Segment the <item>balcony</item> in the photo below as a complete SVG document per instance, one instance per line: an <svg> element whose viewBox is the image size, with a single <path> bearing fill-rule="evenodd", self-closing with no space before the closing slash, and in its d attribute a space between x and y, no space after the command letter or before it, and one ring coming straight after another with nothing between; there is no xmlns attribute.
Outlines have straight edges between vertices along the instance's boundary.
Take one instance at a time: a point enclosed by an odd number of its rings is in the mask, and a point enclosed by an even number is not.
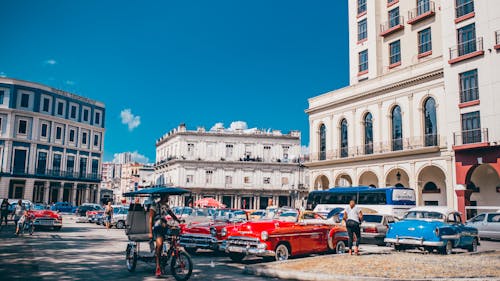
<svg viewBox="0 0 500 281"><path fill-rule="evenodd" d="M473 102L471 101L479 101L479 88L477 87L474 87L460 91L460 102L461 104Z"/></svg>
<svg viewBox="0 0 500 281"><path fill-rule="evenodd" d="M479 129L466 130L453 133L454 139L453 149L456 150L470 149L475 148L489 146L488 132L488 128L477 128Z"/></svg>
<svg viewBox="0 0 500 281"><path fill-rule="evenodd" d="M12 168L14 169L0 171L0 175L4 176L23 177L33 178L48 179L68 180L79 181L100 182L103 176L99 173L81 173L72 171L68 171L45 169L36 169L34 173L31 172L26 169Z"/></svg>
<svg viewBox="0 0 500 281"><path fill-rule="evenodd" d="M384 37L403 29L404 29L404 24L403 26L404 21L404 17L403 16L399 16L392 19L380 25L380 36Z"/></svg>
<svg viewBox="0 0 500 281"><path fill-rule="evenodd" d="M496 31L495 32L495 44L494 49L499 50L500 48L500 30Z"/></svg>
<svg viewBox="0 0 500 281"><path fill-rule="evenodd" d="M484 55L483 38L479 36L479 38L463 42L452 48L449 48L449 54L450 58L448 62L451 64L457 63L475 57Z"/></svg>
<svg viewBox="0 0 500 281"><path fill-rule="evenodd" d="M435 3L432 1L423 4L414 9L410 10L408 13L408 21L407 23L412 25L413 24L417 23L423 20L431 17L435 15Z"/></svg>
<svg viewBox="0 0 500 281"><path fill-rule="evenodd" d="M397 139L386 142L381 142L371 143L359 146L347 147L335 150L324 151L316 153L311 153L305 162L313 162L333 160L346 161L357 161L364 160L367 158L374 158L397 157L399 153L400 155L410 154L427 153L427 150L438 150L441 143L445 143L445 141L441 139L439 135L433 134L410 138L405 138Z"/></svg>

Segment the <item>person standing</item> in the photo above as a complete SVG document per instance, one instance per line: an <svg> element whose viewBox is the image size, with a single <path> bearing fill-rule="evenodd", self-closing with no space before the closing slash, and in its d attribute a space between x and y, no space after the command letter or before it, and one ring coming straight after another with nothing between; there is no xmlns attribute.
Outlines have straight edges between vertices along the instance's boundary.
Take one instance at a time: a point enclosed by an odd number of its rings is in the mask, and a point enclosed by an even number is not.
<svg viewBox="0 0 500 281"><path fill-rule="evenodd" d="M106 224L106 228L109 230L111 226L111 222L113 214L113 207L111 205L111 201L109 201L105 209L105 214Z"/></svg>
<svg viewBox="0 0 500 281"><path fill-rule="evenodd" d="M348 207L345 209L343 218L346 222L346 226L348 233L349 239L348 241L349 255L352 255L352 248L354 243L354 253L359 256L359 243L361 239L360 229L360 225L363 219L363 215L360 208L356 206L355 201L351 200Z"/></svg>
<svg viewBox="0 0 500 281"><path fill-rule="evenodd" d="M23 205L22 200L18 200L18 203L15 208L14 213L14 219L16 227L16 231L15 234L18 235L20 230L21 224L24 222L20 220L24 214L26 210L25 206Z"/></svg>
<svg viewBox="0 0 500 281"><path fill-rule="evenodd" d="M0 218L0 226L1 226L3 221L5 221L5 225L7 226L8 222L8 210L9 204L7 199L5 197L2 202L0 206L1 217Z"/></svg>

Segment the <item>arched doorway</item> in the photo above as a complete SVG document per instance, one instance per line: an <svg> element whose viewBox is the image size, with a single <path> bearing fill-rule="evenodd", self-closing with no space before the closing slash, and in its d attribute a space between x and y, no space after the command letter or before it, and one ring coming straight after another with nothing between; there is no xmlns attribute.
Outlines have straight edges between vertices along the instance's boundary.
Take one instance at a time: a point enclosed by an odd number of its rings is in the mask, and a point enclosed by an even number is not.
<svg viewBox="0 0 500 281"><path fill-rule="evenodd" d="M329 182L328 178L324 175L321 175L317 177L314 183L314 189L317 190L324 190L329 189Z"/></svg>
<svg viewBox="0 0 500 281"><path fill-rule="evenodd" d="M364 171L359 178L359 182L358 180L360 186L368 186L377 187L379 184L377 175L374 172L370 171Z"/></svg>
<svg viewBox="0 0 500 281"><path fill-rule="evenodd" d="M446 176L442 169L436 166L427 166L421 170L418 176L418 193L420 205L426 205L447 206Z"/></svg>
<svg viewBox="0 0 500 281"><path fill-rule="evenodd" d="M498 206L500 203L500 178L498 173L491 165L487 164L482 164L472 168L467 175L466 181L466 185L467 189L473 190L470 199L470 206Z"/></svg>
<svg viewBox="0 0 500 281"><path fill-rule="evenodd" d="M386 177L386 186L388 187L392 186L401 187L410 187L409 184L409 177L405 170L399 168L395 168L388 173Z"/></svg>
<svg viewBox="0 0 500 281"><path fill-rule="evenodd" d="M335 186L340 187L348 187L352 186L352 180L350 176L346 174L342 174L337 177L335 182Z"/></svg>

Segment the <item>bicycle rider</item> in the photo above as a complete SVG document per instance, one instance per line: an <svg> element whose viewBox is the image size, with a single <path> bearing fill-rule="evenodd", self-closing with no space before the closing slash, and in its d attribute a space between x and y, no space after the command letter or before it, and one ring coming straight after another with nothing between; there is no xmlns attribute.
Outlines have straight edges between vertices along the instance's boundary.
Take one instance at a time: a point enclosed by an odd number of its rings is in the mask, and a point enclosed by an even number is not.
<svg viewBox="0 0 500 281"><path fill-rule="evenodd" d="M14 219L16 227L16 231L15 234L18 235L24 222L25 217L24 216L26 211L26 207L22 202L22 200L18 200L18 204L15 206L14 215Z"/></svg>
<svg viewBox="0 0 500 281"><path fill-rule="evenodd" d="M150 209L149 228L149 238L156 240L156 252L155 256L156 262L156 271L155 275L158 277L161 276L160 256L163 248L164 237L167 233L168 227L166 216L169 215L176 221L181 224L181 221L172 211L168 205L168 194L161 194L160 200L156 203L152 204Z"/></svg>

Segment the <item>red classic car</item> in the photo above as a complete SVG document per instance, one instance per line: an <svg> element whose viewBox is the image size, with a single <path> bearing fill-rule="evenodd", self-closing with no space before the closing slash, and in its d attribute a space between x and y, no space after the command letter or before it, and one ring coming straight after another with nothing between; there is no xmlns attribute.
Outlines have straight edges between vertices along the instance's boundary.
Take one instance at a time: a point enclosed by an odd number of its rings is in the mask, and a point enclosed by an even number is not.
<svg viewBox="0 0 500 281"><path fill-rule="evenodd" d="M181 226L180 244L190 253L195 253L197 249L210 249L215 251L219 250L222 243L227 237L222 231L224 229L231 229L244 222L248 221L248 215L244 210L226 209L219 209L215 212L213 220L206 222L198 222L187 223Z"/></svg>
<svg viewBox="0 0 500 281"><path fill-rule="evenodd" d="M311 212L304 212L299 215L298 212L291 210L279 210L273 219L245 223L237 226L228 232L228 238L222 247L233 261L241 261L246 255L253 255L276 260L286 260L291 256L302 255L332 251L332 252L341 253L345 252L348 236L345 228L321 217L319 214Z"/></svg>
<svg viewBox="0 0 500 281"><path fill-rule="evenodd" d="M48 210L35 210L37 209L29 211L34 217L33 225L37 228L45 227L50 228L54 228L55 230L59 230L62 228L62 224L63 220L61 215L54 211Z"/></svg>

